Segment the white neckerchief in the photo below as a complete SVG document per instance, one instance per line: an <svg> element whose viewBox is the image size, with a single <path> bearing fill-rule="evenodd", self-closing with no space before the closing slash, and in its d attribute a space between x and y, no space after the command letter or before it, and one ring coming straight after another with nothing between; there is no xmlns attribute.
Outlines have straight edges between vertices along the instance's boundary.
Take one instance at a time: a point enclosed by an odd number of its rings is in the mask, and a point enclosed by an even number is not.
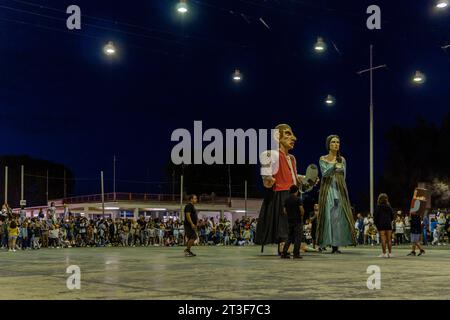
<svg viewBox="0 0 450 320"><path fill-rule="evenodd" d="M291 162L291 158L289 154L285 154L285 157L290 170L293 181L293 184L296 185L297 185L297 179L295 175L295 171L294 170Z"/></svg>

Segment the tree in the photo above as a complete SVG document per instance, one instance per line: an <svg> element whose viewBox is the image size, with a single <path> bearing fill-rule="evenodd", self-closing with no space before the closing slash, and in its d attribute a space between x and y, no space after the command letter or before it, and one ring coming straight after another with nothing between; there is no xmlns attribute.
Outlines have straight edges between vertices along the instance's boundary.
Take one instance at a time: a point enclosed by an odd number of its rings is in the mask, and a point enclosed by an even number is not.
<svg viewBox="0 0 450 320"><path fill-rule="evenodd" d="M385 192L389 195L392 206L397 207L401 207L408 211L413 191L419 182L425 182L430 183L435 201L440 201L437 197L442 197L438 191L443 189L440 183L450 180L450 114L443 119L441 127L438 127L434 124L428 123L422 119L418 119L416 125L411 128L403 128L396 126L389 130L386 137L389 142L388 154L386 160L384 172L379 180L378 192Z"/></svg>

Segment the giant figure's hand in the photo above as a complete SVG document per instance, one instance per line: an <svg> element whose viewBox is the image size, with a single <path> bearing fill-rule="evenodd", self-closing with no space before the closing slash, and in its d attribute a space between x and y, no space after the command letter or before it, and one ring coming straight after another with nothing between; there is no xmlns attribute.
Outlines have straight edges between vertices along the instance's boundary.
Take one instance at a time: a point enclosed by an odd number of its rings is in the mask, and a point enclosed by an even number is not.
<svg viewBox="0 0 450 320"><path fill-rule="evenodd" d="M272 177L265 177L263 180L264 187L268 188L272 188L275 183L275 179Z"/></svg>

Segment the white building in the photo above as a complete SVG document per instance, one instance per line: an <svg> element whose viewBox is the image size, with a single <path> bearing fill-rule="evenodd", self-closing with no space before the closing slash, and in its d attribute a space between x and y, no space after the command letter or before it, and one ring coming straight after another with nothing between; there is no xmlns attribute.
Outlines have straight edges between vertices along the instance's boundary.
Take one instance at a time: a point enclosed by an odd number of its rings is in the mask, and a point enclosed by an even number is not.
<svg viewBox="0 0 450 320"><path fill-rule="evenodd" d="M121 193L108 193L104 195L104 212L103 210L101 194L74 197L63 199L50 200L48 206L26 207L27 217L37 217L41 208L45 215L51 203L53 202L58 216L62 216L70 211L75 216L81 215L90 219L104 216L105 217L117 218L124 217L137 219L141 215L148 217L158 217L164 219L178 219L180 216L180 208L184 208L188 201L185 199L181 205L179 195L149 194ZM231 204L228 198L220 197L213 197L205 195L199 197L199 201L196 205L198 213L199 219L212 217L216 220L224 217L231 221L244 217L257 218L262 203L262 199L255 199L231 198Z"/></svg>

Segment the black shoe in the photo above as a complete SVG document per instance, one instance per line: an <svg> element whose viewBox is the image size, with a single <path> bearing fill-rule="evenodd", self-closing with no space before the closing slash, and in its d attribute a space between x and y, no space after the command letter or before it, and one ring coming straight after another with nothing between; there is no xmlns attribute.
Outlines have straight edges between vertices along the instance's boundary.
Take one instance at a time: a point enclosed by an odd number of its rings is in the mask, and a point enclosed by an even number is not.
<svg viewBox="0 0 450 320"><path fill-rule="evenodd" d="M282 259L290 259L290 255L286 254L281 254L280 257Z"/></svg>
<svg viewBox="0 0 450 320"><path fill-rule="evenodd" d="M425 250L424 251L423 249L419 251L421 252L417 255L420 256L425 254Z"/></svg>
<svg viewBox="0 0 450 320"><path fill-rule="evenodd" d="M408 254L406 255L409 256L416 256L416 253L413 251Z"/></svg>
<svg viewBox="0 0 450 320"><path fill-rule="evenodd" d="M303 257L299 255L295 255L294 254L293 259L303 259Z"/></svg>

